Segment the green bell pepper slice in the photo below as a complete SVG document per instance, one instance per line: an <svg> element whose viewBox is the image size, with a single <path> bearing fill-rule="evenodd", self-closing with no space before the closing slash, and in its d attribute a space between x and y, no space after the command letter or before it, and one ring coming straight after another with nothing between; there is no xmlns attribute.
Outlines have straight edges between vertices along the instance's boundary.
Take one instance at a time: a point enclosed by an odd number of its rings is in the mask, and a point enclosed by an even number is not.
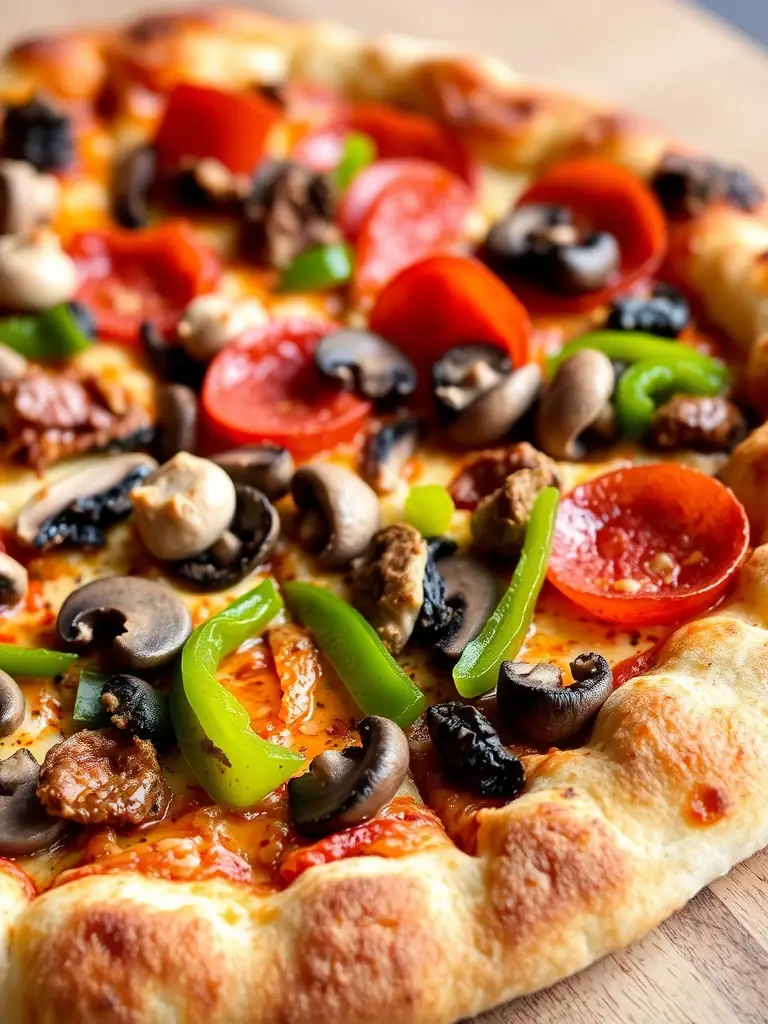
<svg viewBox="0 0 768 1024"><path fill-rule="evenodd" d="M299 254L284 270L278 288L278 292L317 291L332 289L349 281L354 270L354 257L352 249L347 244L340 243L317 246Z"/></svg>
<svg viewBox="0 0 768 1024"><path fill-rule="evenodd" d="M77 654L54 651L46 649L33 649L20 647L13 644L1 643L0 648L0 670L4 671L13 677L52 677L65 673L74 662L78 660Z"/></svg>
<svg viewBox="0 0 768 1024"><path fill-rule="evenodd" d="M73 712L73 722L77 727L95 729L102 728L109 725L109 718L101 702L103 689L108 680L106 676L83 669L80 674Z"/></svg>
<svg viewBox="0 0 768 1024"><path fill-rule="evenodd" d="M555 487L546 487L537 495L532 510L521 555L514 572L510 585L480 634L466 646L453 672L453 678L459 695L468 698L477 697L496 686L500 664L516 656L525 638L533 616L537 599L545 579L554 536L559 494Z"/></svg>
<svg viewBox="0 0 768 1024"><path fill-rule="evenodd" d="M73 313L67 304L59 304L37 315L21 315L8 317L0 320L0 343L4 344L27 358L40 361L65 359L91 347L91 341L80 329Z"/></svg>
<svg viewBox="0 0 768 1024"><path fill-rule="evenodd" d="M561 351L547 361L550 378L563 361L582 349L595 349L602 352L610 359L627 363L647 362L675 368L681 364L695 365L711 375L713 379L719 379L721 388L729 379L728 369L721 361L702 354L678 342L665 340L644 332L618 331L597 331L585 334L566 344Z"/></svg>
<svg viewBox="0 0 768 1024"><path fill-rule="evenodd" d="M282 589L290 609L313 634L318 645L364 714L381 716L392 720L403 728L409 725L426 709L426 697L400 667L384 646L374 629L357 610L328 590L308 583L290 582L283 585Z"/></svg>
<svg viewBox="0 0 768 1024"><path fill-rule="evenodd" d="M444 533L449 526L455 510L455 503L446 488L439 484L416 486L410 489L404 505L404 517L406 522L414 527L425 536L434 536Z"/></svg>
<svg viewBox="0 0 768 1024"><path fill-rule="evenodd" d="M183 755L202 786L213 800L230 806L247 807L254 805L293 775L306 761L301 754L262 739L251 729L248 711L217 680L216 672L222 659L267 625L284 604L272 580L267 580L198 627L186 642L173 680L170 703L173 726Z"/></svg>
<svg viewBox="0 0 768 1024"><path fill-rule="evenodd" d="M641 361L629 368L621 377L617 387L615 403L622 435L636 439L642 437L649 429L656 406L655 396L662 394L681 393L711 396L719 394L722 388L722 379L720 374L698 364L681 361L674 365L659 364L652 361Z"/></svg>
<svg viewBox="0 0 768 1024"><path fill-rule="evenodd" d="M370 136L356 132L351 132L344 139L342 155L340 160L332 175L333 180L338 190L342 192L347 188L358 174L376 159L377 151L376 144Z"/></svg>

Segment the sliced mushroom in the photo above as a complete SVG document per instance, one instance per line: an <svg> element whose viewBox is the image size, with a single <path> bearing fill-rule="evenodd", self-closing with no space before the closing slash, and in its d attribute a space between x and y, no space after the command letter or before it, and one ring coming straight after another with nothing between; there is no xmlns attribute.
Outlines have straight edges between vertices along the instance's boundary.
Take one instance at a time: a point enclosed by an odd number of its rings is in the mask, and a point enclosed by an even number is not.
<svg viewBox="0 0 768 1024"><path fill-rule="evenodd" d="M357 725L363 747L350 747L340 751L326 751L314 758L307 773L288 782L289 804L293 823L298 831L309 837L319 837L364 822L375 816L395 795L407 775L409 763L409 747L405 734L393 721L377 716L368 716Z"/></svg>
<svg viewBox="0 0 768 1024"><path fill-rule="evenodd" d="M496 607L499 597L499 584L496 575L479 561L465 555L454 555L437 561L437 570L445 584L445 604L456 611L448 629L435 645L438 652L445 658L451 661L458 660L465 647L480 633Z"/></svg>
<svg viewBox="0 0 768 1024"><path fill-rule="evenodd" d="M157 467L157 461L141 453L128 453L96 461L36 493L21 509L15 530L21 540L38 548L45 549L68 542L86 546L99 546L105 544L105 529L129 514L131 510L130 492Z"/></svg>
<svg viewBox="0 0 768 1024"><path fill-rule="evenodd" d="M333 463L314 463L300 469L293 477L292 492L299 514L299 536L304 547L317 556L321 566L328 569L341 569L364 552L380 525L380 511L377 495L359 476L347 469Z"/></svg>
<svg viewBox="0 0 768 1024"><path fill-rule="evenodd" d="M0 343L0 382L21 380L29 371L29 364L25 357L8 346Z"/></svg>
<svg viewBox="0 0 768 1024"><path fill-rule="evenodd" d="M207 591L216 591L232 586L266 561L278 539L280 531L280 516L265 495L253 488L236 485L236 512L229 528L211 547L191 558L169 563L169 570L190 588Z"/></svg>
<svg viewBox="0 0 768 1024"><path fill-rule="evenodd" d="M70 300L74 295L77 284L77 268L72 258L65 252L57 235L50 230L39 228L25 235L8 235L0 237L0 307L23 312L37 312Z"/></svg>
<svg viewBox="0 0 768 1024"><path fill-rule="evenodd" d="M163 692L137 676L125 673L112 675L102 690L101 703L112 725L118 729L152 742L158 750L162 750L168 743L173 734L167 697Z"/></svg>
<svg viewBox="0 0 768 1024"><path fill-rule="evenodd" d="M50 848L62 838L67 828L67 822L49 815L36 795L40 767L28 749L22 748L0 762L0 856L11 857L27 856Z"/></svg>
<svg viewBox="0 0 768 1024"><path fill-rule="evenodd" d="M360 329L344 329L327 334L317 345L314 355L315 363L320 373L337 381L347 390L353 390L374 401L380 401L406 398L414 392L417 384L417 375L414 365L404 354L379 335Z"/></svg>
<svg viewBox="0 0 768 1024"><path fill-rule="evenodd" d="M22 691L17 682L4 671L0 671L0 737L7 737L16 732L23 722L26 714L26 702Z"/></svg>
<svg viewBox="0 0 768 1024"><path fill-rule="evenodd" d="M36 227L51 220L59 203L61 188L58 180L51 174L41 173L31 164L23 160L1 159L0 164L0 235L17 235L27 233Z"/></svg>
<svg viewBox="0 0 768 1024"><path fill-rule="evenodd" d="M515 798L522 790L525 783L525 774L522 762L506 750L487 718L476 707L456 702L446 702L429 708L425 716L430 736L441 757L446 774L457 784L485 796L500 798Z"/></svg>
<svg viewBox="0 0 768 1024"><path fill-rule="evenodd" d="M257 299L251 298L234 301L220 294L204 294L193 299L186 308L178 324L177 333L180 344L190 357L202 363L207 363L228 343L251 329L265 325L269 322L269 316L264 305Z"/></svg>
<svg viewBox="0 0 768 1024"><path fill-rule="evenodd" d="M288 450L276 445L265 444L237 448L212 456L212 460L228 474L234 483L250 487L262 492L271 501L275 501L288 493L295 470L293 458Z"/></svg>
<svg viewBox="0 0 768 1024"><path fill-rule="evenodd" d="M452 440L465 447L480 448L503 438L534 404L541 388L542 376L540 368L533 362L507 375L496 385L479 397L450 424L448 433Z"/></svg>
<svg viewBox="0 0 768 1024"><path fill-rule="evenodd" d="M483 258L502 276L522 276L560 292L579 294L599 289L609 282L620 266L621 252L616 238L611 233L600 231L584 231L574 222L572 212L566 208L549 204L527 204L517 208L491 228L484 245Z"/></svg>
<svg viewBox="0 0 768 1024"><path fill-rule="evenodd" d="M127 151L118 159L113 185L113 209L115 220L124 227L137 228L145 226L148 219L148 201L150 190L155 180L157 169L157 158L155 148L148 144L140 144Z"/></svg>
<svg viewBox="0 0 768 1024"><path fill-rule="evenodd" d="M224 470L213 462L182 451L160 467L131 493L135 525L147 549L158 559L177 560L190 558L206 550L219 539L228 527L235 513L236 497L234 484Z"/></svg>
<svg viewBox="0 0 768 1024"><path fill-rule="evenodd" d="M28 585L28 574L26 568L16 560L3 551L0 555L0 605L7 607L14 606L24 599L27 593Z"/></svg>
<svg viewBox="0 0 768 1024"><path fill-rule="evenodd" d="M407 417L381 427L368 438L363 455L362 464L362 475L378 495L393 493L404 480L405 467L415 453L420 435L420 422L417 418Z"/></svg>
<svg viewBox="0 0 768 1024"><path fill-rule="evenodd" d="M544 663L534 664L505 661L500 668L497 686L497 704L500 715L508 726L534 743L544 746L561 744L576 734L586 722L597 713L613 690L612 670L602 655L591 653L579 656L569 664L575 683L564 687L562 673L556 666Z"/></svg>
<svg viewBox="0 0 768 1024"><path fill-rule="evenodd" d="M194 453L197 443L198 401L194 391L186 385L175 383L158 386L156 399L158 440L157 445L157 452L162 462L166 462L182 451Z"/></svg>
<svg viewBox="0 0 768 1024"><path fill-rule="evenodd" d="M584 457L586 450L580 439L582 434L599 420L610 400L615 386L615 371L611 362L604 353L591 349L583 349L564 361L559 367L552 381L543 394L538 413L536 427L539 444L546 453L556 459L577 460Z"/></svg>
<svg viewBox="0 0 768 1024"><path fill-rule="evenodd" d="M192 630L190 611L179 596L166 586L152 580L135 576L111 576L92 581L82 586L69 595L62 605L57 620L58 634L65 643L78 651L107 646L123 666L137 670L157 668L171 661L180 650Z"/></svg>
<svg viewBox="0 0 768 1024"><path fill-rule="evenodd" d="M433 393L439 410L445 417L451 418L469 408L480 398L504 380L510 371L511 365L508 355L498 346L482 343L455 346L434 364L432 374Z"/></svg>

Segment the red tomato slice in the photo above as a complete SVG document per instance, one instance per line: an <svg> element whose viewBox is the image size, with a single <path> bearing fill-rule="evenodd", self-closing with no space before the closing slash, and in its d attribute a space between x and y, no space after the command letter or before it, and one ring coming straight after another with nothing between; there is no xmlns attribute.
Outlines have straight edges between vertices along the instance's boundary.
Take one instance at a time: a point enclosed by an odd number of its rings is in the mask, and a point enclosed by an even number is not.
<svg viewBox="0 0 768 1024"><path fill-rule="evenodd" d="M161 165L175 165L185 158L216 158L234 174L248 174L253 172L263 156L265 141L272 127L281 117L280 109L257 92L227 92L211 86L183 83L175 86L169 95L167 105L156 134L155 143Z"/></svg>
<svg viewBox="0 0 768 1024"><path fill-rule="evenodd" d="M354 439L370 415L371 405L350 393L339 390L321 377L315 367L312 356L318 341L337 325L322 322L293 318L271 323L226 346L213 360L206 374L202 392L203 409L213 433L212 445L216 447L271 442L288 448L297 459L305 459Z"/></svg>
<svg viewBox="0 0 768 1024"><path fill-rule="evenodd" d="M619 165L596 158L582 158L559 163L531 186L518 200L517 207L533 203L550 203L570 208L577 222L591 229L608 231L616 237L621 250L621 271L610 285L596 291L574 296L555 294L523 279L514 281L514 291L532 312L552 314L582 312L608 301L615 293L626 290L631 284L654 273L663 260L667 245L667 229L664 214L653 194L637 176Z"/></svg>
<svg viewBox="0 0 768 1024"><path fill-rule="evenodd" d="M729 489L712 477L681 465L665 463L613 471L579 486L561 501L549 570L549 580L567 597L599 619L631 626L671 622L694 616L716 605L744 559L749 545L749 524L744 509Z"/></svg>
<svg viewBox="0 0 768 1024"><path fill-rule="evenodd" d="M382 335L406 352L422 371L427 371L449 349L458 344L480 342L494 344L508 352L513 364L520 367L529 361L530 322L524 308L504 284L482 264L470 258L451 255L430 256L408 267L391 280L379 295L370 318L370 329Z"/></svg>
<svg viewBox="0 0 768 1024"><path fill-rule="evenodd" d="M456 245L464 229L471 206L471 194L466 184L452 173L437 165L424 162L420 170L413 176L401 177L387 185L372 205L360 228L352 295L357 303L369 301L401 270L430 255L447 251Z"/></svg>
<svg viewBox="0 0 768 1024"><path fill-rule="evenodd" d="M463 146L450 132L437 122L421 115L405 112L384 104L362 103L350 106L327 126L307 134L298 144L293 153L293 157L316 171L326 173L337 166L342 156L345 136L352 132L367 134L375 143L378 157L382 159L421 159L440 164L471 184L475 184L476 166Z"/></svg>
<svg viewBox="0 0 768 1024"><path fill-rule="evenodd" d="M159 227L135 231L113 228L82 232L71 239L67 248L79 267L80 281L77 298L89 305L95 317L99 336L137 344L140 325L145 320L152 320L160 331L167 334L174 329L185 306L196 296L213 289L221 273L220 263L211 249L200 241L186 220L167 221Z"/></svg>

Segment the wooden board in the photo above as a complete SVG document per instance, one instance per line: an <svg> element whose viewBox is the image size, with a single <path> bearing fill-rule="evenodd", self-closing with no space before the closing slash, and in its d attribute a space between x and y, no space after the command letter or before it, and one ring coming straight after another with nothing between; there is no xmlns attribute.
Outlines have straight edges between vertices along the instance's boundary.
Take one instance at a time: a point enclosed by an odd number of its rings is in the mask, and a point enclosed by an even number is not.
<svg viewBox="0 0 768 1024"><path fill-rule="evenodd" d="M674 0L522 0L390 0L385 4L348 0L265 0L263 7L286 16L334 19L371 32L396 31L461 41L463 47L499 54L529 76L569 89L607 98L656 120L671 133L714 154L745 163L768 181L768 134L764 129L764 99L768 92L768 63L762 53L713 19ZM768 1019L768 851L764 851L719 880L642 941L546 991L483 1015L475 1024L764 1024ZM79 22L102 20L106 8L102 0L1 0L0 5L0 43ZM147 8L147 0L112 0L107 9L111 18L123 18ZM192 0L166 0L164 7L186 7Z"/></svg>

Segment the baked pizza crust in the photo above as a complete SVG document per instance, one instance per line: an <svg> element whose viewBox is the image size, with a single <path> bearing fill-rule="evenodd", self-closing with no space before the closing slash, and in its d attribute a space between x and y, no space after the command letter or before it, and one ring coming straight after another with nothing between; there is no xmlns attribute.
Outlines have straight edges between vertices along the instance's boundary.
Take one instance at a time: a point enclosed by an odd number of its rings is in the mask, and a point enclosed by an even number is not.
<svg viewBox="0 0 768 1024"><path fill-rule="evenodd" d="M282 1024L339 1023L443 1024L553 983L642 936L709 882L768 842L768 821L763 780L768 762L768 557L767 545L755 551L727 608L679 630L663 645L653 672L626 683L604 704L587 746L528 758L526 793L504 808L479 811L476 856L447 844L402 859L354 858L308 870L286 890L269 896L223 881L167 882L133 873L92 875L54 888L35 899L14 865L0 863L0 994L8 1024L19 1022ZM569 153L602 153L647 176L670 142L650 127L596 104L544 91L521 81L500 63L393 36L370 43L336 26L288 23L250 11L218 7L206 13L153 18L123 32L83 32L18 46L0 71L1 93L23 97L41 85L73 99L93 97L109 84L115 103L135 112L153 101L146 87L182 76L228 85L281 79L286 72L327 82L353 95L386 99L437 116L450 123L477 155L507 170L530 173ZM767 272L768 226L758 217L715 209L690 222L674 254L675 273L698 295L706 311L751 356L750 367L768 365ZM746 454L734 455L731 482L762 533L756 464L768 445L766 435Z"/></svg>

